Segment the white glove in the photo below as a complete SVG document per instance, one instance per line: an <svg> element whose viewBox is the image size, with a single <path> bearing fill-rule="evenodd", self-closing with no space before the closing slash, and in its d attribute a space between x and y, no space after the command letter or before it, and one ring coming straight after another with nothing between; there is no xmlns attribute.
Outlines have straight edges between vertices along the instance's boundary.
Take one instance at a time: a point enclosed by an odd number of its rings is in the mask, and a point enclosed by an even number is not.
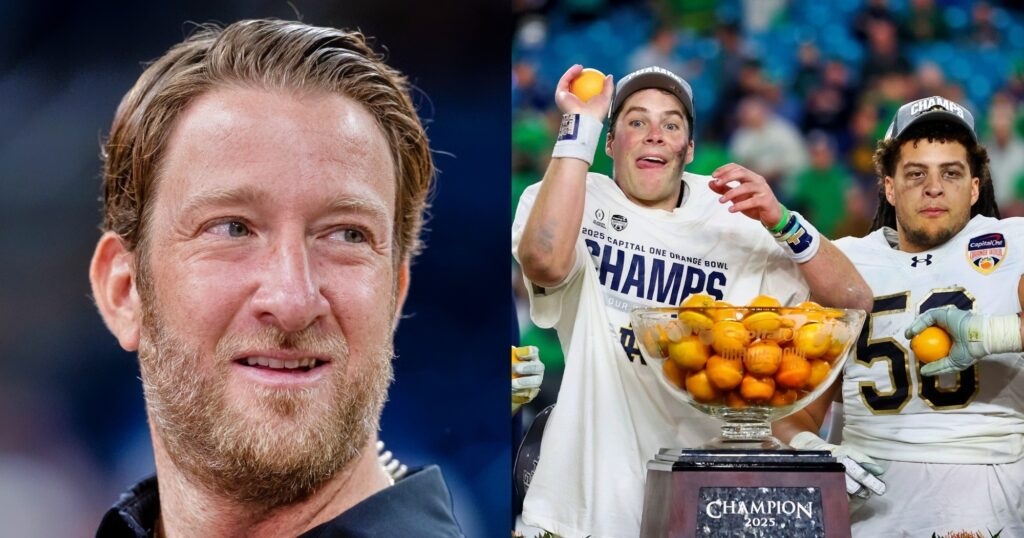
<svg viewBox="0 0 1024 538"><path fill-rule="evenodd" d="M512 398L512 412L514 413L523 405L533 400L539 392L543 379L544 365L539 359L539 349L534 346L513 347L511 351L511 360L512 378L511 382Z"/></svg>
<svg viewBox="0 0 1024 538"><path fill-rule="evenodd" d="M1022 351L1020 318L1016 315L978 315L950 306L929 310L918 316L904 333L909 340L930 326L935 325L947 330L954 342L948 356L922 366L921 371L922 376L932 376L965 370L987 355L1001 353Z"/></svg>
<svg viewBox="0 0 1024 538"><path fill-rule="evenodd" d="M793 448L799 450L809 450L828 451L845 467L846 475L846 488L849 495L866 498L872 493L879 495L885 494L886 487L884 483L875 477L883 473L882 467L870 457L856 449L846 446L830 444L813 433L805 431L799 433L792 438L788 444Z"/></svg>

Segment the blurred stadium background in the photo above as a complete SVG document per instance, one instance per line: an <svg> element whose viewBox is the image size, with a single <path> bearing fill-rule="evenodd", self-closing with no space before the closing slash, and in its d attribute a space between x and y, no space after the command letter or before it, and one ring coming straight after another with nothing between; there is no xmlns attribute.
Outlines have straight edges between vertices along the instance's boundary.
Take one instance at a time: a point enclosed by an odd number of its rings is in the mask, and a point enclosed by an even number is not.
<svg viewBox="0 0 1024 538"><path fill-rule="evenodd" d="M509 119L508 55L510 6L504 1L455 0L429 3L280 0L145 2L0 2L0 318L0 537L92 536L103 513L127 486L153 471L153 465L135 356L121 351L91 304L86 270L99 232L99 148L119 101L148 63L184 37L190 22L231 21L249 17L295 18L296 10L309 23L360 28L388 51L388 58L423 91L415 96L428 127L440 174L423 256L414 263L411 293L397 337L396 377L384 415L381 439L407 465L440 464L451 487L459 520L468 536L500 536L507 533L510 453L508 421L508 280L503 269L509 246L504 210L508 199ZM495 24L452 26L452 13Z"/></svg>
<svg viewBox="0 0 1024 538"><path fill-rule="evenodd" d="M554 86L567 68L576 62L619 78L636 69L655 64L672 69L693 85L696 111L695 160L686 170L705 175L724 163L738 162L766 176L785 205L803 212L829 238L866 234L878 201L871 156L900 103L937 94L966 105L974 114L980 135L988 148L996 196L1003 217L1024 214L1024 7L1013 1L925 0L562 0L513 0L515 31L512 49L512 216L522 190L543 176L561 117L553 102ZM513 282L523 343L539 346L547 369L542 392L526 410L527 417L556 401L564 362L555 333L531 325L521 275L513 260ZM599 148L593 170L611 175L611 162Z"/></svg>

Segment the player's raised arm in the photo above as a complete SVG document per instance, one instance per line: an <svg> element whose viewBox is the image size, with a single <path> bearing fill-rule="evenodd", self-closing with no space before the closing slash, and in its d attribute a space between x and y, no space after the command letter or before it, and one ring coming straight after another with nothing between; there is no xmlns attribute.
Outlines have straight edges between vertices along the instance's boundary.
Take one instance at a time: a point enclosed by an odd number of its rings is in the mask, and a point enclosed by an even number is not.
<svg viewBox="0 0 1024 538"><path fill-rule="evenodd" d="M729 212L741 212L748 217L761 222L769 232L773 234L785 253L795 261L808 284L812 297L820 303L835 307L871 310L872 302L871 290L849 259L803 217L795 212L790 212L780 204L767 182L762 176L734 163L719 167L712 174L713 179L709 185L712 190L721 195L720 203L732 203Z"/></svg>
<svg viewBox="0 0 1024 538"><path fill-rule="evenodd" d="M552 286L561 282L571 270L575 261L575 244L579 236L584 209L586 176L600 141L600 133L611 102L614 86L610 75L604 78L602 91L585 102L570 91L570 84L583 70L582 66L574 65L559 79L555 96L556 104L564 114L552 158L545 174L518 247L518 257L525 276L531 281L541 286Z"/></svg>

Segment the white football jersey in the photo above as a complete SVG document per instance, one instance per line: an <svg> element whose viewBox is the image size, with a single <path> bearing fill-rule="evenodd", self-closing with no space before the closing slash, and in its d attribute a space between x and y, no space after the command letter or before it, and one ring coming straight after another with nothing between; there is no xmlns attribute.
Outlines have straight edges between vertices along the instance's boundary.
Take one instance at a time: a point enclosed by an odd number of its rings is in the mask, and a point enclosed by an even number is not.
<svg viewBox="0 0 1024 538"><path fill-rule="evenodd" d="M928 378L920 375L920 365L903 334L917 315L929 309L950 305L981 314L1012 314L1022 311L1017 288L1024 269L1024 218L998 220L977 215L951 240L929 251L912 254L891 248L887 235L895 242L895 231L885 228L862 238L842 238L835 243L852 261L873 290L874 306L858 342L856 353L846 364L843 383L844 417L843 442L855 445L873 457L910 462L990 464L1012 462L1024 457L1024 359L1020 353L988 356L963 372Z"/></svg>
<svg viewBox="0 0 1024 538"><path fill-rule="evenodd" d="M547 423L539 461L524 504L524 521L562 536L629 537L639 536L647 462L662 448L698 447L719 433L719 423L682 403L659 384L654 373L641 356L628 316L633 309L644 306L676 306L690 294L703 293L741 305L761 293L771 294L787 305L806 300L807 286L795 264L789 260L761 224L738 213L730 213L708 186L709 177L684 173L685 196L683 205L672 212L641 207L629 201L609 176L591 173L587 177L585 210L573 268L563 284L544 290L529 283L532 320L541 327L556 327L567 362L557 404ZM534 184L523 193L514 222L512 246L515 254L540 184Z"/></svg>

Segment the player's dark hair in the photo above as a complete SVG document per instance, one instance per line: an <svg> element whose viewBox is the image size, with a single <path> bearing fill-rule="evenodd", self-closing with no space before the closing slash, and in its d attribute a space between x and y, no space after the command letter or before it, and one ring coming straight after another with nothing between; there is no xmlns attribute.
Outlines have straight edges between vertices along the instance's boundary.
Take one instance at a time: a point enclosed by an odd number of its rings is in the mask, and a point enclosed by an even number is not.
<svg viewBox="0 0 1024 538"><path fill-rule="evenodd" d="M894 177L902 145L907 142L911 142L915 145L922 140L933 142L957 142L966 148L971 177L979 177L979 197L971 209L971 217L981 215L998 219L1000 217L994 194L989 167L989 159L986 148L975 140L965 128L951 123L937 122L931 122L911 126L897 139L889 139L880 141L873 156L873 161L878 179L878 191L879 203L871 229L873 231L883 227L896 228L896 214L894 206L885 197L884 180L885 176Z"/></svg>

